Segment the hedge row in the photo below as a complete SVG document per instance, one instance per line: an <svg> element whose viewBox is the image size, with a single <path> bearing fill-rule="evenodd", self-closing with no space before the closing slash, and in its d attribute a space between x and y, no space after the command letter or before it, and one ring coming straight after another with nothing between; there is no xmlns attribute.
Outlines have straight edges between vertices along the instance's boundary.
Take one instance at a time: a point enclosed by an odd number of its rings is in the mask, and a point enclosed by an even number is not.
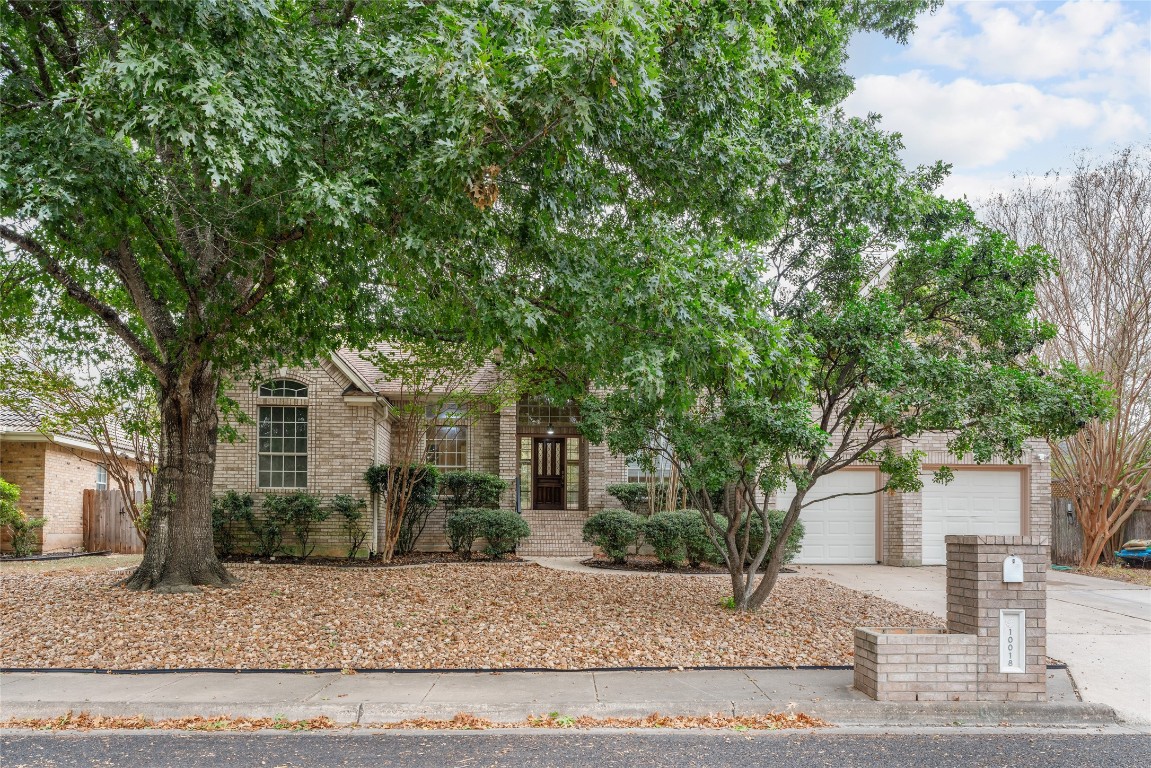
<svg viewBox="0 0 1151 768"><path fill-rule="evenodd" d="M702 513L697 510L664 511L646 518L625 509L612 509L590 516L583 528L583 540L596 546L615 562L621 564L625 562L631 548L640 546L641 541L651 546L660 562L670 566L677 566L685 559L694 567L706 562L721 565L725 563L724 556L708 534L708 527ZM791 562L800 550L804 531L802 522L797 522L788 537L784 552L784 564ZM750 518L750 536L749 555L753 556L764 541L763 521L758 515ZM784 513L778 510L768 510L768 521L773 539L782 529ZM727 519L717 514L715 522L726 529Z"/></svg>

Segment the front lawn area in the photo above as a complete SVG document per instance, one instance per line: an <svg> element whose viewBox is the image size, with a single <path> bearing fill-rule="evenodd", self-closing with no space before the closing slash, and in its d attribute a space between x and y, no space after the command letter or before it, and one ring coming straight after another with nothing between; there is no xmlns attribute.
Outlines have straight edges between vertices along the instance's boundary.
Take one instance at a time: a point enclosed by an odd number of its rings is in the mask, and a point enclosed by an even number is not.
<svg viewBox="0 0 1151 768"><path fill-rule="evenodd" d="M941 619L818 579L795 576L781 581L764 611L753 615L739 615L719 605L729 593L722 579L669 575L608 576L554 571L535 565L442 565L404 569L360 569L237 564L229 568L243 582L236 588L172 595L129 592L116 585L119 574L88 572L5 574L0 603L1 667L145 668L458 668L793 665L851 664L854 626L942 626Z"/></svg>

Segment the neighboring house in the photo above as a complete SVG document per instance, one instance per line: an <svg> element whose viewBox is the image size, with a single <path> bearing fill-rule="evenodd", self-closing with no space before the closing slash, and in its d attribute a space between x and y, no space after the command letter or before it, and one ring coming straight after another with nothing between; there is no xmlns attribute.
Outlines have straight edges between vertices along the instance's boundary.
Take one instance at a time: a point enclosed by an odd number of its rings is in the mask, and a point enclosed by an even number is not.
<svg viewBox="0 0 1151 768"><path fill-rule="evenodd" d="M374 463L389 463L396 435L393 407L401 393L363 356L342 349L315 367L281 369L256 388L238 385L227 393L252 420L238 427L240 441L218 445L214 491L236 490L257 496L300 489L327 497L343 493L370 498L362 475ZM925 470L945 463L955 470L955 480L945 487L928 483L922 492L843 496L806 508L801 516L807 531L798 563L885 563L895 565L942 564L945 534L1047 535L1050 524L1050 472L1041 441L1033 442L1020 464L977 465L949 460L942 436L917 440L914 446L927 452ZM495 473L512 484L501 506L521 512L533 532L517 551L529 555L587 555L592 549L581 541L581 527L590 514L619 505L605 490L611 483L645 480L636 465L579 435L577 409L524 401L460 420L448 407L430 415L419 438L429 461L446 471L463 469ZM861 465L821 479L811 498L873 490L884 482L876 469ZM344 554L338 521L331 519L320 526L317 554ZM416 547L425 550L446 549L442 510L436 511ZM379 513L373 508L372 549L379 538ZM779 507L789 500L786 492L774 500Z"/></svg>
<svg viewBox="0 0 1151 768"><path fill-rule="evenodd" d="M0 477L20 487L21 493L19 504L28 517L45 517L47 522L39 532L40 541L35 550L44 552L84 548L83 493L85 489L108 489L109 478L96 446L73 434L41 434L35 420L0 406ZM6 551L10 546L6 531L0 544Z"/></svg>

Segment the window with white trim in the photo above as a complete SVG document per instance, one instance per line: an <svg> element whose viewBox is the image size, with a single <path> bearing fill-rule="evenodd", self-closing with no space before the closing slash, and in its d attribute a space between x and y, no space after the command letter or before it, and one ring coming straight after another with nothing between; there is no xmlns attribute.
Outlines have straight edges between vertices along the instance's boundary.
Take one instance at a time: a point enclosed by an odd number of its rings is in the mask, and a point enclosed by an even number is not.
<svg viewBox="0 0 1151 768"><path fill-rule="evenodd" d="M97 464L96 469L96 490L108 490L108 478L107 467L102 464Z"/></svg>
<svg viewBox="0 0 1151 768"><path fill-rule="evenodd" d="M306 398L308 395L308 389L306 384L287 379L276 379L261 384L259 388L259 397L285 397Z"/></svg>
<svg viewBox="0 0 1151 768"><path fill-rule="evenodd" d="M308 409L306 405L268 405L258 407L258 488L306 488L308 479ZM309 390L305 384L285 379L278 379L259 385L259 397L294 398L305 399Z"/></svg>
<svg viewBox="0 0 1151 768"><path fill-rule="evenodd" d="M428 463L442 470L448 471L467 470L467 426L464 422L464 413L455 403L448 403L438 408L429 406L426 410L426 415L429 421L426 437Z"/></svg>

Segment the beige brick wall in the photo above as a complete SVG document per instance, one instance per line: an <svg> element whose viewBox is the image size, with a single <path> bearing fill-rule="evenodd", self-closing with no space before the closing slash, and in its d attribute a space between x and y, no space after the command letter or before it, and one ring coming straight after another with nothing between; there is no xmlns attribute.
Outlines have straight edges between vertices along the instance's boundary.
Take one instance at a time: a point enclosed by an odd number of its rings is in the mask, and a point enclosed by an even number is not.
<svg viewBox="0 0 1151 768"><path fill-rule="evenodd" d="M39 440L35 441L0 441L0 477L21 487L20 506L29 517L46 517L47 523L38 532L37 550L45 552L84 548L83 513L83 490L96 487L97 467L101 460L98 452ZM10 538L5 534L3 538L3 549L10 549Z"/></svg>
<svg viewBox="0 0 1151 768"><path fill-rule="evenodd" d="M42 531L44 551L74 548L82 548L84 543L83 516L83 489L96 488L97 464L101 461L98 453L48 444L45 453L45 517L49 520Z"/></svg>
<svg viewBox="0 0 1151 768"><path fill-rule="evenodd" d="M381 406L346 403L342 396L349 383L329 361L316 367L287 369L284 373L272 373L266 378L287 378L308 384L308 397L304 400L293 398L260 398L257 390L244 382L231 387L227 393L252 420L251 424L237 425L239 439L233 443L221 443L218 447L213 489L217 493L233 490L254 495L258 514L261 501L267 493L284 493L302 490L321 496L326 504L336 494L348 494L369 500L369 490L363 479L364 473L377 457L387 457L387 445L379 445L377 438L389 435ZM306 405L308 409L308 487L300 489L262 489L258 487L258 452L256 419L261 405ZM344 556L347 550L339 519L333 516L315 528L312 536L317 545L315 555ZM250 544L250 539L244 531L236 531L240 544ZM293 534L287 533L285 543L290 549L294 543Z"/></svg>
<svg viewBox="0 0 1151 768"><path fill-rule="evenodd" d="M947 536L947 588L948 594L947 622L949 631L978 637L979 701L1041 701L1046 699L1046 576L1050 561L1049 541L1044 537ZM1026 644L1025 673L999 673L1000 609L1024 609L1026 613ZM1011 554L1023 560L1024 581L1020 583L1003 583L1003 562Z"/></svg>
<svg viewBox="0 0 1151 768"><path fill-rule="evenodd" d="M30 517L44 516L45 500L44 471L46 442L19 441L0 441L0 475L3 479L20 487L21 493L19 504L22 510ZM11 550L10 539L6 526L1 533L0 546L5 551Z"/></svg>
<svg viewBox="0 0 1151 768"><path fill-rule="evenodd" d="M874 699L896 701L1046 701L1046 578L1049 544L1043 537L947 536L947 629L903 628L855 628L855 687ZM1025 610L1025 651L1023 672L1000 672L1000 611L1006 609ZM1023 582L1003 582L1003 561L1012 554L1023 561Z"/></svg>
<svg viewBox="0 0 1151 768"><path fill-rule="evenodd" d="M977 678L978 645L976 636L948 634L945 630L917 628L861 628L855 629L854 687L872 698L883 701L978 701Z"/></svg>

